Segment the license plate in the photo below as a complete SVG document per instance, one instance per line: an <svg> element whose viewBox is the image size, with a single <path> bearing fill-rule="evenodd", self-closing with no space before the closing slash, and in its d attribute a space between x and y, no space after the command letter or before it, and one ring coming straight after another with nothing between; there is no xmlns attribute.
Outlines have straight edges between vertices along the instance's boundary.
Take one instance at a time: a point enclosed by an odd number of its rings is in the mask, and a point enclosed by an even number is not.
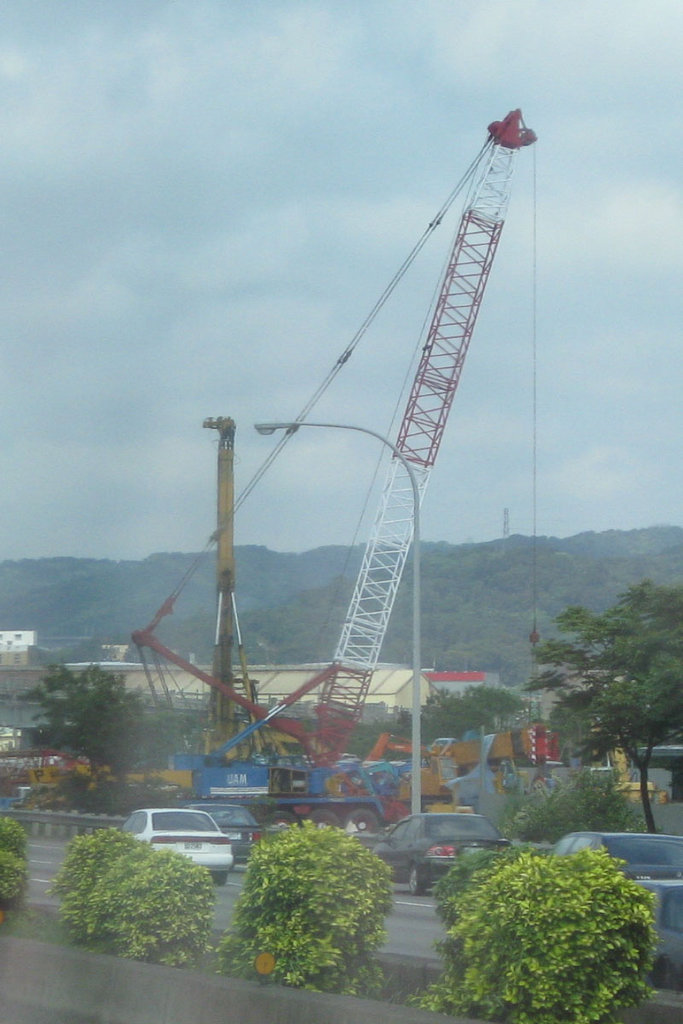
<svg viewBox="0 0 683 1024"><path fill-rule="evenodd" d="M202 842L184 842L184 850L191 850L195 851L197 850L201 850L202 846Z"/></svg>
<svg viewBox="0 0 683 1024"><path fill-rule="evenodd" d="M238 840L241 838L241 834L238 832L226 832L225 834L227 838L231 839L232 840Z"/></svg>

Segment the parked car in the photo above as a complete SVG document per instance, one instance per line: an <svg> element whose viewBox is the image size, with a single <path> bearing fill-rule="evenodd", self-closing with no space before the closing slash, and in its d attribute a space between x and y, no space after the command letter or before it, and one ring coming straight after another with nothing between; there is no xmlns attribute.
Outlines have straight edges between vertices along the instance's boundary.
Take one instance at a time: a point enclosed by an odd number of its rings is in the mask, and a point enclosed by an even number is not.
<svg viewBox="0 0 683 1024"><path fill-rule="evenodd" d="M494 825L484 815L465 813L419 813L403 819L386 830L373 848L374 852L392 868L395 882L407 882L410 893L414 895L422 894L432 887L437 880L446 874L458 855L467 850L483 848L502 848L510 845L508 840L504 839Z"/></svg>
<svg viewBox="0 0 683 1024"><path fill-rule="evenodd" d="M170 849L190 858L194 862L208 868L217 885L224 885L234 862L230 839L226 836L208 813L189 809L145 808L134 811L121 826L123 831L130 833L137 839L150 844L156 849Z"/></svg>
<svg viewBox="0 0 683 1024"><path fill-rule="evenodd" d="M189 809L205 811L210 814L221 830L231 841L232 848L235 864L242 864L246 863L254 844L262 838L263 830L249 809L239 804L222 803L206 801L202 803L188 804Z"/></svg>
<svg viewBox="0 0 683 1024"><path fill-rule="evenodd" d="M683 882L667 879L664 880L643 880L641 884L655 893L657 897L655 909L655 924L658 940L651 976L652 984L657 988L683 990Z"/></svg>
<svg viewBox="0 0 683 1024"><path fill-rule="evenodd" d="M636 880L647 879L683 878L683 836L675 836L662 834L618 832L600 832L587 831L569 833L560 839L553 848L553 853L559 855L571 854L583 849L597 849L604 848L614 857L626 862L625 873Z"/></svg>

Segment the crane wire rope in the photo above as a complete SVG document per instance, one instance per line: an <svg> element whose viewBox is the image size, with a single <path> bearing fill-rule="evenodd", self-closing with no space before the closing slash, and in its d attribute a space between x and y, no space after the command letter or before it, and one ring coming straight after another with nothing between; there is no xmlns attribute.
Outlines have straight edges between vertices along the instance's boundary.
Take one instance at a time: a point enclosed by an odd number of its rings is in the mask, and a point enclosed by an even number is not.
<svg viewBox="0 0 683 1024"><path fill-rule="evenodd" d="M538 447L537 438L538 428L537 375L537 181L536 150L534 147L532 165L532 582L532 629L530 636L533 654L539 639L537 626L538 608L537 526L537 479ZM532 675L536 671L536 659L534 654L532 661Z"/></svg>
<svg viewBox="0 0 683 1024"><path fill-rule="evenodd" d="M380 295L343 351L293 422L298 423L303 422L346 364L377 317L432 235L437 229L455 201L471 180L481 162L493 144L493 137L489 136L458 182L448 196ZM289 441L293 430L283 435L263 461L234 502L232 513L233 517L255 488ZM217 538L215 531L192 562L158 612L149 628L154 629L162 617L171 610L176 600Z"/></svg>
<svg viewBox="0 0 683 1024"><path fill-rule="evenodd" d="M458 230L456 225L451 246L443 259L441 274L435 281L432 296L425 309L421 326L416 336L416 342L411 356L407 363L402 383L396 398L386 433L390 437L415 375L415 367L419 359L430 322L430 317L440 290L440 283L450 260L450 252ZM373 472L367 487L363 504L358 516L354 532L347 551L341 571L337 576L337 582L329 602L327 614L319 629L317 642L319 647L328 628L334 611L340 599L343 581L350 563L352 551L358 540L360 530L368 510L371 498L379 476L380 470L388 455L386 448L382 446L378 453Z"/></svg>
<svg viewBox="0 0 683 1024"><path fill-rule="evenodd" d="M299 423L304 421L347 362L372 324L431 236L439 225L458 196L471 179L484 155L493 144L493 140L489 137L460 180L449 195L391 279L359 327L351 340L321 383L293 422ZM233 510L237 511L256 486L291 437L292 431L284 434L257 470L238 497Z"/></svg>

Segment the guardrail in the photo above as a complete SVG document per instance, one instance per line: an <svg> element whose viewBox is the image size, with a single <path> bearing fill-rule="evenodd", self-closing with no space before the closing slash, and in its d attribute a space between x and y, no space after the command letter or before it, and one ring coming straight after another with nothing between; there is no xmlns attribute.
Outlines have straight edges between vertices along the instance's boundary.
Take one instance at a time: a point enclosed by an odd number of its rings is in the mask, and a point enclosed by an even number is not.
<svg viewBox="0 0 683 1024"><path fill-rule="evenodd" d="M124 821L125 817L93 814L85 814L76 812L43 811L6 809L0 811L0 816L9 817L21 823L30 836L48 836L68 839L76 835L89 833L101 828L118 828Z"/></svg>

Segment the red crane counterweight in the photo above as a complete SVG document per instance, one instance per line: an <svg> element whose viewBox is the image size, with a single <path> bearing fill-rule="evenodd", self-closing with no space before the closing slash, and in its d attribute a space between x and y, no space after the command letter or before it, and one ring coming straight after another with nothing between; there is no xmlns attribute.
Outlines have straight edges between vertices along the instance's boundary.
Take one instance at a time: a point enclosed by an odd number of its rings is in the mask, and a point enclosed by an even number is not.
<svg viewBox="0 0 683 1024"><path fill-rule="evenodd" d="M489 133L494 142L499 144L505 148L516 149L531 145L537 141L537 137L535 133L524 125L520 108L512 111L501 121L494 121L488 127Z"/></svg>

